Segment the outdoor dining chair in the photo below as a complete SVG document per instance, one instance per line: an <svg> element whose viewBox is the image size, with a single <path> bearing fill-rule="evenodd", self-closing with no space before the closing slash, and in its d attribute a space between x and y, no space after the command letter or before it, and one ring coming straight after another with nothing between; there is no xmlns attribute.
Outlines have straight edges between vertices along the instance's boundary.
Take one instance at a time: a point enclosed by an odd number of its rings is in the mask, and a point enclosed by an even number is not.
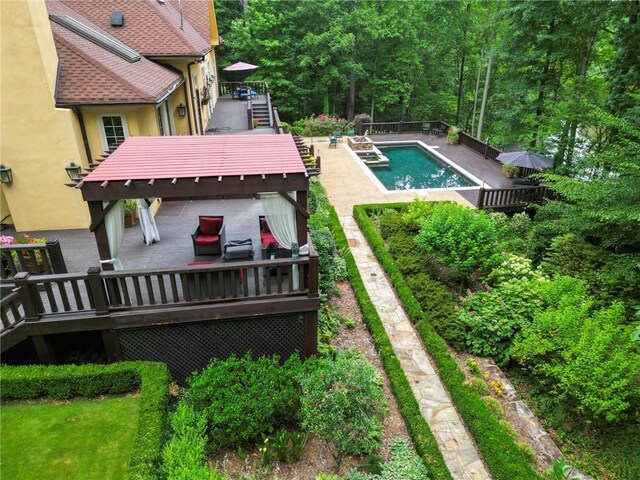
<svg viewBox="0 0 640 480"><path fill-rule="evenodd" d="M337 148L337 137L334 136L330 136L329 142L330 140L329 148Z"/></svg>
<svg viewBox="0 0 640 480"><path fill-rule="evenodd" d="M431 124L427 122L426 122L422 124L422 133L428 135L431 133Z"/></svg>

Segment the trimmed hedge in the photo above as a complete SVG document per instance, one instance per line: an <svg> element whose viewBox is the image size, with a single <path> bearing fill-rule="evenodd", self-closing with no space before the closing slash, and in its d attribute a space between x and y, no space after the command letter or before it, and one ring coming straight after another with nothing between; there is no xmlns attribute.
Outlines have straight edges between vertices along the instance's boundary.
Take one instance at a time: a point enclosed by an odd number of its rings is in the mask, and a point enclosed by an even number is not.
<svg viewBox="0 0 640 480"><path fill-rule="evenodd" d="M417 451L428 468L430 477L435 480L452 480L451 475L445 463L436 441L426 421L422 415L415 397L398 359L396 357L381 320L375 307L369 297L335 210L331 207L330 227L334 236L336 243L345 260L350 281L353 288L365 321L372 335L375 344L380 354L384 368L397 401L400 411L404 418L410 435Z"/></svg>
<svg viewBox="0 0 640 480"><path fill-rule="evenodd" d="M170 375L165 364L150 362L122 362L109 365L101 365L19 366L0 366L1 400L21 400L48 397L59 399L66 399L78 396L83 397L94 397L99 395L125 393L140 388L139 418L137 432L125 479L149 480L158 478L158 468L161 458L166 410L168 406Z"/></svg>
<svg viewBox="0 0 640 480"><path fill-rule="evenodd" d="M390 279L407 315L415 324L429 355L433 358L441 378L448 390L457 409L473 436L491 475L494 480L526 480L541 479L518 446L509 428L500 422L474 389L469 385L465 385L465 376L450 353L445 342L435 331L408 286L385 245L383 240L368 216L368 212L390 207L387 205L354 206L354 217L378 260Z"/></svg>

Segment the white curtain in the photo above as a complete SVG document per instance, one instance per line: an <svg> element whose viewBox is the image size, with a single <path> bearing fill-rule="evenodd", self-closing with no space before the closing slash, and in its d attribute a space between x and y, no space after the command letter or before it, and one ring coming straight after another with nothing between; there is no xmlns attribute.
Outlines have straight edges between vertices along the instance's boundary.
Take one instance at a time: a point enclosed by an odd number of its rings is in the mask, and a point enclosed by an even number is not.
<svg viewBox="0 0 640 480"><path fill-rule="evenodd" d="M293 242L297 242L296 209L284 198L277 192L260 194L262 200L264 213L269 227L278 244L282 247L290 250ZM298 265L292 265L292 286L295 291L299 288L299 270ZM308 244L300 246L300 256L308 255L309 251ZM296 196L295 192L286 192L290 197L296 200Z"/></svg>
<svg viewBox="0 0 640 480"><path fill-rule="evenodd" d="M267 223L278 244L283 248L290 249L293 242L297 242L296 211L293 205L292 205L277 192L269 192L260 194ZM300 245L300 255L308 255L308 245ZM287 192L288 195L295 200L296 198L295 192Z"/></svg>
<svg viewBox="0 0 640 480"><path fill-rule="evenodd" d="M101 260L101 264L109 263L112 264L115 270L123 270L123 266L118 256L122 242L124 230L124 214L123 201L119 200L116 204L105 217L105 226L109 244L111 259L107 260ZM103 202L103 209L107 206L109 202Z"/></svg>
<svg viewBox="0 0 640 480"><path fill-rule="evenodd" d="M144 241L147 245L160 241L160 238L155 219L150 209L150 207L155 200L155 198L150 198L146 199L142 198L138 200L138 214L140 221L140 225L143 233Z"/></svg>

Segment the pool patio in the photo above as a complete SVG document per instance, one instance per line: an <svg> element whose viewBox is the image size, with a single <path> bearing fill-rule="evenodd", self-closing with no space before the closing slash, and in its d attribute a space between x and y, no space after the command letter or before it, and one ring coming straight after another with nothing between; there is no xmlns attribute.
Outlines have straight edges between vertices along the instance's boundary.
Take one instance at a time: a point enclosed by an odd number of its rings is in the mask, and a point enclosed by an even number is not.
<svg viewBox="0 0 640 480"><path fill-rule="evenodd" d="M345 142L339 143L337 148L329 148L328 137L318 137L306 140L308 144L313 143L316 150L322 154L322 173L319 177L339 215L351 215L353 206L359 204L401 202L409 202L416 198L432 201L453 201L464 205L475 206L478 199L478 190L439 190L414 192L410 191L381 192L349 152ZM397 141L419 141L436 148L438 152L471 174L484 181L487 188L512 188L512 183L505 176L499 165L463 145L449 145L444 137L420 134L391 134L389 135L368 135L374 142Z"/></svg>

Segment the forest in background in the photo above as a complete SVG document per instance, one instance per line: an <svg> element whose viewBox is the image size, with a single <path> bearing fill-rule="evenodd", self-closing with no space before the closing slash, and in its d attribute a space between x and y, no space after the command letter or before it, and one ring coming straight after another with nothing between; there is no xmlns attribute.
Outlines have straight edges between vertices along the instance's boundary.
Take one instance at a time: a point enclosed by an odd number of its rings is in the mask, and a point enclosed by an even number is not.
<svg viewBox="0 0 640 480"><path fill-rule="evenodd" d="M380 1L376 0L228 0L215 2L222 45L217 49L220 69L239 60L260 65L252 79L267 80L282 119L289 122L323 113L353 118L356 113L367 113L375 121L443 120L505 150L533 150L554 158L555 170L547 178L566 202L552 202L546 207L548 219L563 217L563 229L580 234L592 242L619 252L640 252L640 21L640 1L586 0L535 1L519 0Z"/></svg>

